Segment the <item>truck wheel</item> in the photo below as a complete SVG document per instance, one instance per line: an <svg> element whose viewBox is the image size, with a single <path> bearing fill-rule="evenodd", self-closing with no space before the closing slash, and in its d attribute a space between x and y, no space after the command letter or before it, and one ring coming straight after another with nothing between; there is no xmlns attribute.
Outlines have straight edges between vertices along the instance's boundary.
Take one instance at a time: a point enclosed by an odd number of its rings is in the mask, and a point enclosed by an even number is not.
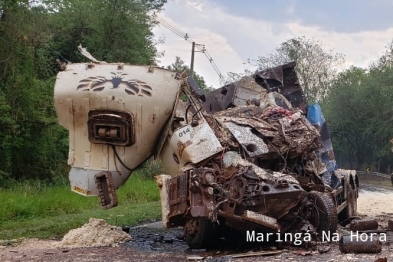
<svg viewBox="0 0 393 262"><path fill-rule="evenodd" d="M307 194L308 201L307 199L307 217L310 223L311 223L320 235L323 232L329 232L334 233L337 228L338 220L336 208L330 196L326 194L316 191L312 191Z"/></svg>
<svg viewBox="0 0 393 262"><path fill-rule="evenodd" d="M211 221L205 217L198 217L200 218L195 218L187 221L184 230L185 234L184 237L185 241L191 249L196 249L209 248L213 244L216 239L217 231L217 226Z"/></svg>

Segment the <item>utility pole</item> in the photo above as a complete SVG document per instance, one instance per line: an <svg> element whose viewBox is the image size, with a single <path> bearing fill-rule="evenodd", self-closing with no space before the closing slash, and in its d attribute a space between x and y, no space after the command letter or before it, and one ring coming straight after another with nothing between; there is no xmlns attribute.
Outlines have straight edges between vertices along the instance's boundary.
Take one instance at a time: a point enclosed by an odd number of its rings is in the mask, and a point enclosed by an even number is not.
<svg viewBox="0 0 393 262"><path fill-rule="evenodd" d="M195 52L200 52L204 53L206 49L205 50L205 46L201 44L197 44L194 42L192 42L191 60L190 69L191 75L193 78L194 72L194 56ZM201 51L195 51L195 46L202 46Z"/></svg>
<svg viewBox="0 0 393 262"><path fill-rule="evenodd" d="M192 47L191 58L191 62L190 69L191 77L193 77L194 71L194 60L195 46L195 42L192 42Z"/></svg>

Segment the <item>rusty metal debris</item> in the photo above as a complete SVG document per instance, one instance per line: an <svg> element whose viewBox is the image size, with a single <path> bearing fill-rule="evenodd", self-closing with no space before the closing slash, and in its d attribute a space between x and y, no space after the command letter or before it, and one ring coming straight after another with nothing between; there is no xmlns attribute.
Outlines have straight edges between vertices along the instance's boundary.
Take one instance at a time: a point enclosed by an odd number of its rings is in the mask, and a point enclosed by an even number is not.
<svg viewBox="0 0 393 262"><path fill-rule="evenodd" d="M103 171L95 175L95 181L99 194L100 202L102 209L108 209L117 206L118 202L117 203L117 198L116 191L114 187L112 176L110 172Z"/></svg>
<svg viewBox="0 0 393 262"><path fill-rule="evenodd" d="M353 220L350 224L350 229L353 231L361 231L370 230L374 230L378 228L378 222L374 219L363 219L361 220Z"/></svg>
<svg viewBox="0 0 393 262"><path fill-rule="evenodd" d="M234 106L245 105L250 102L251 102L254 97L256 103L264 102L267 100L261 99L263 93L279 93L285 97L287 101L291 103L293 107L298 108L304 112L307 110L307 100L298 81L296 73L294 69L296 64L293 62L278 67L265 69L255 73L253 76L243 78L239 81L226 85L221 88L212 91L205 95L206 100L203 105L207 112L214 112L221 111ZM280 102L279 106L284 105Z"/></svg>
<svg viewBox="0 0 393 262"><path fill-rule="evenodd" d="M342 253L380 253L382 249L382 244L379 238L374 237L363 239L356 238L352 236L342 236L340 239L339 244L339 248Z"/></svg>
<svg viewBox="0 0 393 262"><path fill-rule="evenodd" d="M189 119L188 115L202 113L197 118L193 118L199 125L206 121L223 149L219 154L213 155L200 163L192 165L168 180L167 186L160 190L167 193L167 212L164 220L167 227L185 225L185 235L192 239L189 243L190 247L205 247L208 242L201 238L197 241L200 230L227 227L242 231L266 229L284 232L301 232L306 230L320 235L324 232L335 232L338 222L338 212L342 221L348 220L356 214L356 204L358 181L356 173L351 171L337 170L332 152L331 144L321 112L313 109L313 125L307 117L307 102L298 84L293 63L284 66L257 73L251 77L246 77L239 81L206 94L202 107L192 99L192 90L187 90L188 86L183 87L190 97L190 103L184 115L177 116L178 119ZM185 128L192 130L189 125L180 129L174 129L174 135L181 134ZM192 152L188 152L189 157L182 162L193 161ZM190 131L188 143L194 143ZM214 233L212 229L208 235L215 237ZM201 222L200 216L208 219ZM182 157L180 150L176 155ZM327 144L330 148L323 150ZM324 176L330 177L327 181Z"/></svg>

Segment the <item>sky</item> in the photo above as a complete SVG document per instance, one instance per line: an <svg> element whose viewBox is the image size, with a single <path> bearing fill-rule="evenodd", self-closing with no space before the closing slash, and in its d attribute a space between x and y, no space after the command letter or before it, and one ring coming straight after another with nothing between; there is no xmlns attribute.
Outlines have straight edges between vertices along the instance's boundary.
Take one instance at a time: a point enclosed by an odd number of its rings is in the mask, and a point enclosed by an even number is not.
<svg viewBox="0 0 393 262"><path fill-rule="evenodd" d="M256 66L248 62L271 53L282 43L289 39L302 36L320 42L325 50L332 50L337 53L343 54L345 58L345 67L355 66L366 68L374 61L384 54L386 47L393 39L393 0L334 0L326 1L304 0L276 0L272 1L256 0L169 0L158 15L159 24L153 29L156 41L163 40L164 42L157 45L158 52L163 52L163 56L158 59L160 66L168 66L174 62L176 56L184 60L186 65L190 65L191 55L191 43L180 36L184 33L197 43L204 46L220 72L225 77L229 71L239 73L247 69L255 72ZM194 70L205 79L207 85L216 88L221 86L219 76L205 55L200 52L195 52Z"/></svg>

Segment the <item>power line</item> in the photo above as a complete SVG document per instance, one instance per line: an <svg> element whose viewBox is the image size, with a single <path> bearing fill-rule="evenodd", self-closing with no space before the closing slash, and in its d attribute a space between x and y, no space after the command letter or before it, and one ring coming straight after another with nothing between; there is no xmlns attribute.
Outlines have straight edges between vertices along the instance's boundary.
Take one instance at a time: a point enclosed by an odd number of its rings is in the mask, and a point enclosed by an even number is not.
<svg viewBox="0 0 393 262"><path fill-rule="evenodd" d="M205 50L204 52L203 52L208 59L209 61L212 65L218 75L223 82L225 82L225 80L223 76L219 70L213 59L206 49Z"/></svg>
<svg viewBox="0 0 393 262"><path fill-rule="evenodd" d="M188 34L183 32L174 25L167 21L162 18L158 17L156 13L153 13L151 16L152 18L160 24L162 25L174 33L183 38L187 41L192 43L194 40L189 37Z"/></svg>
<svg viewBox="0 0 393 262"><path fill-rule="evenodd" d="M146 12L151 18L159 24L163 26L178 36L190 43L196 42L195 40L190 37L187 33L181 30L175 25L166 20L161 17L159 17L155 11L151 12ZM214 61L212 57L208 52L205 46L206 45L199 44L195 46L200 50L198 51L203 53L205 53L204 54L210 63L222 82L225 82L223 75L222 75ZM49 50L57 55L63 59L67 62L71 62L63 56L58 52L52 48L48 44L44 42L39 39L37 39L40 43L46 46ZM131 5L137 9L141 11L145 11L147 10L143 8L142 4L137 4L130 2ZM0 40L1 39L11 45L13 44L0 36Z"/></svg>
<svg viewBox="0 0 393 262"><path fill-rule="evenodd" d="M177 26L173 24L161 17L155 12L157 11L149 11L148 8L144 8L143 4L142 3L138 4L131 2L128 3L136 9L140 11L146 12L147 15L159 24L163 26L178 36L190 43L196 42L195 40L190 37L187 33L180 30ZM225 84L225 80L214 61L210 54L207 51L205 45L197 45L197 49L198 48L200 52L204 53L206 57L211 64L213 68L218 75L220 79ZM198 47L200 46L204 46L202 48Z"/></svg>
<svg viewBox="0 0 393 262"><path fill-rule="evenodd" d="M154 11L153 14L147 14L149 15L157 22L162 25L166 28L180 37L191 43L195 42L188 34L184 32L179 29L174 25L162 18L157 15ZM226 82L223 76L217 66L212 57L208 52L205 46L206 45L197 45L197 49L198 48L200 52L204 53L204 54L210 63L222 82ZM203 46L202 48L199 46Z"/></svg>

